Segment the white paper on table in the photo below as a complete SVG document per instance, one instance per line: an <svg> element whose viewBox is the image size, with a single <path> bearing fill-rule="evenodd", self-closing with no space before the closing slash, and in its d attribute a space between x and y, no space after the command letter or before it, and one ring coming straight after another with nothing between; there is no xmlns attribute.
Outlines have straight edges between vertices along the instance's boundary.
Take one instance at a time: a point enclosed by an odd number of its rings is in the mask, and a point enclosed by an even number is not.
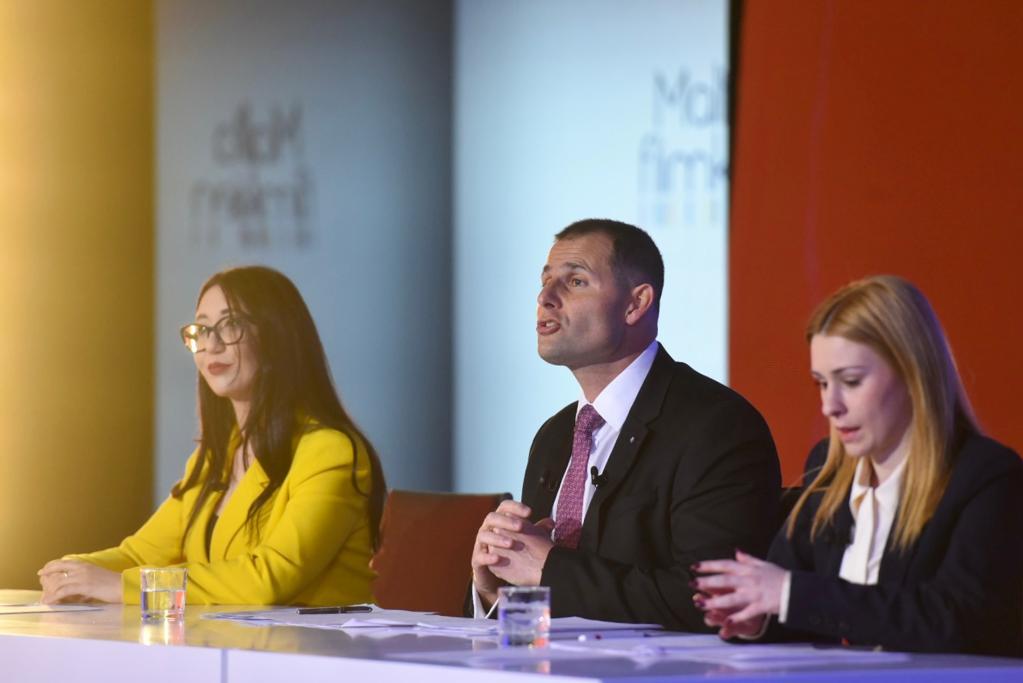
<svg viewBox="0 0 1023 683"><path fill-rule="evenodd" d="M299 614L297 608L278 608L270 610L213 613L203 614L204 619L224 620L255 626L291 626L332 630L342 630L354 634L377 632L387 637L404 633L465 638L496 638L498 634L497 621L447 616L402 610L389 610L372 606L372 611L334 614ZM600 638L640 636L648 632L660 632L661 626L650 624L632 624L593 620L576 617L552 618L550 624L550 640L573 639L582 636Z"/></svg>
<svg viewBox="0 0 1023 683"><path fill-rule="evenodd" d="M462 664L472 667L484 667L497 665L530 662L543 662L581 660L586 661L601 657L620 657L624 655L573 651L548 648L511 647L496 647L485 650L461 650L393 653L385 655L390 659L398 659L445 663L449 662Z"/></svg>
<svg viewBox="0 0 1023 683"><path fill-rule="evenodd" d="M421 612L382 609L372 605L372 611L331 614L299 614L298 608L278 608L267 610L208 613L201 616L205 619L224 620L256 625L273 625L346 630L387 629L405 628L431 632L436 635L452 635L470 637L497 635L497 621L461 617L453 617ZM621 631L636 634L640 632L660 630L661 626L650 624L633 624L593 620L576 617L551 618L550 627L551 638L575 637L581 634L601 634Z"/></svg>
<svg viewBox="0 0 1023 683"><path fill-rule="evenodd" d="M610 654L627 657L642 656L657 656L692 650L704 650L730 646L715 634L687 634L664 632L654 632L638 636L614 637L616 633L626 634L626 631L612 631L600 638L584 637L569 641L559 641L550 643L552 648L568 650Z"/></svg>
<svg viewBox="0 0 1023 683"><path fill-rule="evenodd" d="M854 649L842 647L822 648L804 644L766 645L737 645L729 644L727 648L719 648L715 650L695 650L689 653L683 653L682 658L691 661L718 664L741 670L779 668L789 669L799 667L831 666L838 664L853 664L859 666L899 663L911 661L909 655L902 653Z"/></svg>
<svg viewBox="0 0 1023 683"><path fill-rule="evenodd" d="M371 640L385 640L399 637L420 639L441 636L446 636L447 634L404 627L393 627L389 628L381 628L347 629L343 632L352 639Z"/></svg>
<svg viewBox="0 0 1023 683"><path fill-rule="evenodd" d="M571 618L563 618L564 623L576 627L580 621L590 625L603 624L602 638L575 642L553 642L546 648L512 647L498 647L476 651L456 650L437 652L399 653L391 654L388 658L464 663L469 666L487 666L535 661L559 661L588 660L596 658L633 658L634 651L640 645L648 643L671 643L679 647L706 648L708 644L723 643L716 635L676 634L665 636L663 631L650 633L644 636L635 636L633 629L620 627L644 626ZM613 636L618 633L632 634L630 638L618 639ZM590 635L596 635L597 631L589 631Z"/></svg>
<svg viewBox="0 0 1023 683"><path fill-rule="evenodd" d="M552 618L550 628L551 639L575 639L581 637L598 639L626 637L630 635L634 637L642 637L646 634L657 635L664 633L663 628L656 624L644 624L604 621L575 617Z"/></svg>
<svg viewBox="0 0 1023 683"><path fill-rule="evenodd" d="M723 641L716 636L691 634L629 639L578 642L552 642L550 648L577 652L589 652L595 655L627 657L637 661L666 660L687 661L716 664L742 670L824 666L839 664L871 665L907 662L910 658L907 654L836 647L821 648L806 644L734 644Z"/></svg>
<svg viewBox="0 0 1023 683"><path fill-rule="evenodd" d="M97 605L57 604L29 604L27 605L0 605L0 615L40 613L72 612L85 611L94 611L101 610L103 606Z"/></svg>
<svg viewBox="0 0 1023 683"><path fill-rule="evenodd" d="M268 610L208 613L201 616L205 619L232 621L252 625L275 626L292 626L325 629L342 629L353 621L355 629L361 627L389 628L400 627L411 628L423 617L425 613L399 610L387 610L372 606L372 612L353 612L329 614L300 614L297 608L277 608Z"/></svg>
<svg viewBox="0 0 1023 683"><path fill-rule="evenodd" d="M561 617L550 619L549 632L551 638L575 638L581 635L599 635L626 632L636 636L648 631L656 632L662 630L658 624L638 624L595 620L576 617ZM498 633L497 621L457 617L449 617L433 615L420 621L416 626L422 630L429 629L447 634L473 636L494 635Z"/></svg>

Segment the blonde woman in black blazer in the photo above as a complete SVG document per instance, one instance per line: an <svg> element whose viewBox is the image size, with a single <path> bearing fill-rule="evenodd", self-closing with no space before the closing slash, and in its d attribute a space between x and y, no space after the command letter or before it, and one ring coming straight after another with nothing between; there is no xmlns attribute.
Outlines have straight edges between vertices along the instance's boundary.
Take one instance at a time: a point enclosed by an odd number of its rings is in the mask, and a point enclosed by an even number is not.
<svg viewBox="0 0 1023 683"><path fill-rule="evenodd" d="M1023 464L1015 452L980 434L939 321L921 291L901 278L880 275L845 286L817 308L808 326L812 374L820 389L822 409L830 424L830 437L819 443L808 457L804 492L764 561L740 552L734 558L698 563L693 600L723 637L812 640L876 646L894 650L1022 655L1021 612L1023 608Z"/></svg>

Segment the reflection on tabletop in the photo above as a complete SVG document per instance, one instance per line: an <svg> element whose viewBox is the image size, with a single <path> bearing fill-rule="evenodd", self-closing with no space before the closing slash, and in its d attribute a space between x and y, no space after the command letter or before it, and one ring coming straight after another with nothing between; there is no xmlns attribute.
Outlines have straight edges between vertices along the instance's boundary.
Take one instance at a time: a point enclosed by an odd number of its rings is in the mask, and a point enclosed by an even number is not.
<svg viewBox="0 0 1023 683"><path fill-rule="evenodd" d="M1014 676L1020 664L1014 660L947 655L931 656L841 648L820 649L806 644L729 644L712 635L657 632L638 637L634 630L603 628L580 637L559 639L554 628L549 648L500 648L495 635L478 636L479 622L446 619L417 613L416 622L435 622L430 629L415 624L363 627L348 631L338 627L283 625L267 626L209 617L229 611L258 611L265 613L269 610L243 606L187 606L183 622L142 623L139 606L93 605L91 611L0 615L0 639L6 636L29 636L129 642L148 647L194 647L377 660L385 660L497 670L591 677L596 670L604 677L704 675L758 672L810 674L814 672L920 671L922 667L972 671L997 669ZM38 591L0 591L0 605L25 604L39 598ZM298 619L279 613L298 610L278 608L278 618ZM456 626L462 626L463 636L452 635ZM329 619L331 615L314 615L318 621ZM386 609L377 614L386 622ZM365 622L367 614L355 615Z"/></svg>
<svg viewBox="0 0 1023 683"><path fill-rule="evenodd" d="M142 623L139 605L97 604L88 606L90 611L13 614L0 614L0 635L27 635L132 642L148 645L188 646L227 649L375 658L384 656L380 642L370 638L356 638L342 631L301 628L289 626L261 627L201 618L204 614L234 610L258 610L256 606L187 606L184 620L176 623ZM414 651L436 649L437 638L418 638L412 634L388 640L386 650ZM0 589L0 606L38 604L41 591L9 590ZM444 649L461 646L471 650L471 642L444 638L451 641Z"/></svg>

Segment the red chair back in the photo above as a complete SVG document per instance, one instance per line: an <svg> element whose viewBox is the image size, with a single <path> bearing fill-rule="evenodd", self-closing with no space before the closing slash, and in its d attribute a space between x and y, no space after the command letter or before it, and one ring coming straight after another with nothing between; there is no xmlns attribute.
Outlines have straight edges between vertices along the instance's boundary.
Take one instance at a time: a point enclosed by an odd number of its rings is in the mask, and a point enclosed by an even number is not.
<svg viewBox="0 0 1023 683"><path fill-rule="evenodd" d="M385 608L427 611L450 616L461 616L467 589L471 580L470 561L476 534L486 515L495 509L502 500L510 498L510 494L456 494L394 490L388 495L381 522L380 546L370 564L378 575L374 587L375 603Z"/></svg>

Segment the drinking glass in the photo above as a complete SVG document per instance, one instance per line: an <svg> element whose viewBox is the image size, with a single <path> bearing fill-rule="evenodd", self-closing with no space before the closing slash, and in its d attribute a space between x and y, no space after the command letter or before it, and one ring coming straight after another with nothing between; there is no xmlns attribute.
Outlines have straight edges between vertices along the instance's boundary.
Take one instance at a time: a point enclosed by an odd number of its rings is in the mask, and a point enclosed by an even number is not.
<svg viewBox="0 0 1023 683"><path fill-rule="evenodd" d="M498 630L501 644L508 646L526 646L536 648L547 647L549 640L550 616L550 588L543 586L531 586L527 587L499 587Z"/></svg>
<svg viewBox="0 0 1023 683"><path fill-rule="evenodd" d="M183 619L184 615L187 572L184 567L144 567L140 569L141 583L141 617L143 621L151 622L167 620L174 621Z"/></svg>

